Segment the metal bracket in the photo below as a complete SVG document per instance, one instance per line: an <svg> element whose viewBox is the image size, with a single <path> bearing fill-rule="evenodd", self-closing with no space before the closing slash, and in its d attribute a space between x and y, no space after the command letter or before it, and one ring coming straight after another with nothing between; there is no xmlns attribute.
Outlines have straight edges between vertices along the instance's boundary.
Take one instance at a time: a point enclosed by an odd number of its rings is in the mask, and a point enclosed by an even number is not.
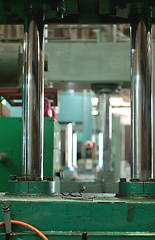
<svg viewBox="0 0 155 240"><path fill-rule="evenodd" d="M6 202L2 202L3 206L2 211L4 214L5 226L6 232L6 236L5 240L10 240L10 233L12 232L11 225L10 213L10 209L8 207Z"/></svg>

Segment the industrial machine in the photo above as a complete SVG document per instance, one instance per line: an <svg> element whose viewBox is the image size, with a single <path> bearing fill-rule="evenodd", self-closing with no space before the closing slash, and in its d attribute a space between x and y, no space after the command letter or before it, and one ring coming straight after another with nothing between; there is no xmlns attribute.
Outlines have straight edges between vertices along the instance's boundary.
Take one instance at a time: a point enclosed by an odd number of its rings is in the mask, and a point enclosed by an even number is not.
<svg viewBox="0 0 155 240"><path fill-rule="evenodd" d="M0 176L1 182L4 182L0 186L0 192L8 192L8 180L11 179L17 180L18 179L22 179L22 175L21 173L22 167L21 163L22 159L22 119L18 117L14 118L8 117L0 117L0 134L1 138L0 143ZM55 121L54 118L45 117L44 122L44 156L43 160L44 168L43 175L44 179L50 179L51 181L56 180L56 192L60 192L60 180L62 176L61 165L61 149L60 128L58 122Z"/></svg>
<svg viewBox="0 0 155 240"><path fill-rule="evenodd" d="M24 24L24 42L23 46L24 56L23 67L24 71L23 76L23 149L21 178L9 180L9 192L0 194L0 200L3 206L0 216L0 238L3 239L23 240L28 239L33 240L41 238L46 240L57 239L87 239L91 240L96 239L136 239L145 239L149 240L155 238L155 224L154 220L155 202L155 193L154 170L152 150L152 99L151 94L152 76L151 65L152 67L151 54L151 24L155 17L154 8L154 1L147 1L139 0L133 1L129 0L123 1L102 0L96 1L77 0L55 1L44 0L38 1L33 0L27 1L17 1L0 0L0 23L8 24L11 23L20 23ZM56 194L54 181L46 180L43 179L43 138L44 120L43 116L44 82L44 51L43 30L45 22L99 23L104 22L108 23L127 22L131 24L131 82L132 122L132 167L131 180L120 179L118 194L64 194Z"/></svg>

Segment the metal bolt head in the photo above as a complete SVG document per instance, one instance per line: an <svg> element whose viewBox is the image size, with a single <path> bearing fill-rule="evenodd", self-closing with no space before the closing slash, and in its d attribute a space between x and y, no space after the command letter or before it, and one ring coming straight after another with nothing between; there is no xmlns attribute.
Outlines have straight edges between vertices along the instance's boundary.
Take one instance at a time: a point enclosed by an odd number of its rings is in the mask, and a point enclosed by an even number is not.
<svg viewBox="0 0 155 240"><path fill-rule="evenodd" d="M120 182L126 182L126 178L120 178Z"/></svg>
<svg viewBox="0 0 155 240"><path fill-rule="evenodd" d="M17 176L15 175L10 175L10 180L14 181L17 180Z"/></svg>
<svg viewBox="0 0 155 240"><path fill-rule="evenodd" d="M21 181L25 181L25 177L18 177L18 179L16 180Z"/></svg>
<svg viewBox="0 0 155 240"><path fill-rule="evenodd" d="M139 182L141 181L137 178L132 178L134 179L130 179L130 182Z"/></svg>
<svg viewBox="0 0 155 240"><path fill-rule="evenodd" d="M149 182L155 182L155 178L151 178L150 177Z"/></svg>
<svg viewBox="0 0 155 240"><path fill-rule="evenodd" d="M63 170L61 168L59 172L55 172L57 173L55 175L60 178L61 181L63 178Z"/></svg>

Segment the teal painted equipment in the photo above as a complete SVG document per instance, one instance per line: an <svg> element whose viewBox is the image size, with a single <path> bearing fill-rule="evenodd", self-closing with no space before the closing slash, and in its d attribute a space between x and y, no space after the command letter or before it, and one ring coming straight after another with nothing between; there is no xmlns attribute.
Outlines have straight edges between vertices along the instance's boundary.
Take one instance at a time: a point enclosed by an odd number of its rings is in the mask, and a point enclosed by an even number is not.
<svg viewBox="0 0 155 240"><path fill-rule="evenodd" d="M142 239L153 240L155 237L154 215L155 207L155 201L151 198L135 198L129 199L124 197L118 198L113 194L85 194L80 197L66 197L60 196L54 197L42 196L18 197L20 196L13 197L0 194L0 200L7 202L10 209L11 220L19 220L31 224L43 232L49 240L65 239L80 240L84 239L93 240L98 240L102 239L109 240L127 239L128 240L138 240ZM40 238L30 231L20 226L12 226L15 235L13 239L16 240L36 240ZM5 226L0 227L0 239L4 239ZM4 221L4 217L2 212L0 212L0 221Z"/></svg>
<svg viewBox="0 0 155 240"><path fill-rule="evenodd" d="M22 151L22 118L4 118L0 117L0 154L3 154L0 163L0 182L3 182L3 184L0 184L0 192L8 192L8 180L10 179L10 175L16 175L17 177L21 177L21 173ZM60 174L61 149L60 140L60 128L58 123L52 118L45 117L44 140L44 175L45 179L50 178L57 179L56 175ZM5 154L7 157L4 158Z"/></svg>

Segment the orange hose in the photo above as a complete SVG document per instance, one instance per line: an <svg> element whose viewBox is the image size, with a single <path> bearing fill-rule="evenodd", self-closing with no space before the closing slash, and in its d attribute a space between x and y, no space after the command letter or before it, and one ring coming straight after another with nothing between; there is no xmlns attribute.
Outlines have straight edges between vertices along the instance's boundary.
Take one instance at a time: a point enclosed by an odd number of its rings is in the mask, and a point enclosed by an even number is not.
<svg viewBox="0 0 155 240"><path fill-rule="evenodd" d="M11 220L11 224L14 224L23 226L31 230L36 233L44 240L48 240L48 238L36 228L26 223L21 221ZM0 221L0 226L5 225L5 221L1 222Z"/></svg>

